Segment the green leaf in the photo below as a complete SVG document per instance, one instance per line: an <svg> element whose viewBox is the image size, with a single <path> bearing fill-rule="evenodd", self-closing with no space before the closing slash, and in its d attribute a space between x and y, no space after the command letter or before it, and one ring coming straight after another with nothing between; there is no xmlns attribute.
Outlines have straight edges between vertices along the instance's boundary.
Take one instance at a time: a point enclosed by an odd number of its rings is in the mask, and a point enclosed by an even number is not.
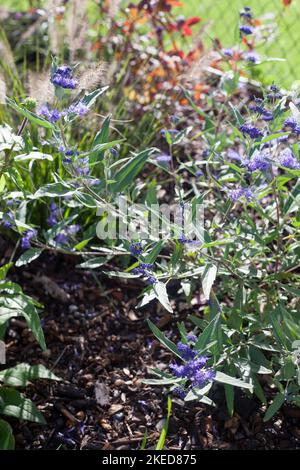
<svg viewBox="0 0 300 470"><path fill-rule="evenodd" d="M201 353L202 352L206 349L206 346L216 339L216 331L220 326L220 314L217 314L211 321L203 331L201 335L199 337L195 345L195 349ZM191 317L191 320L197 325L193 319L195 317Z"/></svg>
<svg viewBox="0 0 300 470"><path fill-rule="evenodd" d="M107 262L107 258L99 256L99 257L92 258L76 266L78 268L87 269L85 268L94 269L101 267Z"/></svg>
<svg viewBox="0 0 300 470"><path fill-rule="evenodd" d="M13 265L13 263L9 263L5 264L6 265L0 267L0 280L4 280L6 277L7 273L9 270Z"/></svg>
<svg viewBox="0 0 300 470"><path fill-rule="evenodd" d="M217 371L215 376L214 381L225 384L227 384L238 387L248 389L252 391L253 389L253 385L249 383L247 383L241 380L218 371Z"/></svg>
<svg viewBox="0 0 300 470"><path fill-rule="evenodd" d="M61 379L54 374L43 365L31 365L24 363L20 363L14 367L0 371L0 381L7 385L17 387L24 387L34 380L41 379L53 380L60 381Z"/></svg>
<svg viewBox="0 0 300 470"><path fill-rule="evenodd" d="M178 357L182 360L182 357L179 352L175 344L164 335L149 319L147 321L150 328L153 333L158 340L168 349Z"/></svg>
<svg viewBox="0 0 300 470"><path fill-rule="evenodd" d="M272 403L267 410L263 419L264 423L265 422L271 419L274 415L281 407L283 404L285 400L285 395L282 393L278 393L275 397Z"/></svg>
<svg viewBox="0 0 300 470"><path fill-rule="evenodd" d="M87 93L81 101L89 108L95 103L98 98L108 90L109 86L104 86L104 87L97 89L88 94Z"/></svg>
<svg viewBox="0 0 300 470"><path fill-rule="evenodd" d="M159 281L157 281L153 286L153 290L154 292L156 297L161 304L168 312L173 313L173 310L169 300L167 292L166 285Z"/></svg>
<svg viewBox="0 0 300 470"><path fill-rule="evenodd" d="M232 385L228 384L224 384L225 394L227 407L229 415L230 416L232 417L234 412L234 389Z"/></svg>
<svg viewBox="0 0 300 470"><path fill-rule="evenodd" d="M6 124L0 126L0 152L13 149L14 151L18 151L22 150L24 146L24 142L22 137L17 135L13 133L12 128Z"/></svg>
<svg viewBox="0 0 300 470"><path fill-rule="evenodd" d="M210 382L201 389L197 388L193 388L193 389L189 391L184 400L185 402L190 401L196 400L203 403L213 406L215 406L215 403L208 397L205 395L210 391L212 384L212 382Z"/></svg>
<svg viewBox="0 0 300 470"><path fill-rule="evenodd" d="M32 402L17 391L12 388L2 387L0 390L0 398L1 402L0 409L0 413L5 415L24 420L35 422L41 424L46 424L44 417Z"/></svg>
<svg viewBox="0 0 300 470"><path fill-rule="evenodd" d="M167 417L162 430L161 433L159 440L156 447L156 450L163 450L168 430L172 407L172 401L170 396L168 396L167 413Z"/></svg>
<svg viewBox="0 0 300 470"><path fill-rule="evenodd" d="M11 426L5 421L1 419L0 420L0 450L14 450L15 446L15 442Z"/></svg>
<svg viewBox="0 0 300 470"><path fill-rule="evenodd" d="M136 178L144 166L144 165L153 151L153 149L146 149L133 157L114 175L114 179L116 182L111 184L111 190L114 192L121 192L131 184Z"/></svg>
<svg viewBox="0 0 300 470"><path fill-rule="evenodd" d="M207 301L208 300L210 299L210 295L211 289L216 278L217 272L217 266L214 265L209 263L205 267L202 277L202 286L204 295Z"/></svg>
<svg viewBox="0 0 300 470"><path fill-rule="evenodd" d="M27 154L23 154L15 156L14 159L16 161L27 161L44 160L53 161L53 157L51 155L35 151L34 151Z"/></svg>
<svg viewBox="0 0 300 470"><path fill-rule="evenodd" d="M145 379L142 381L144 384L153 385L169 385L182 382L183 379L181 378L177 378L173 377L171 378L153 379Z"/></svg>
<svg viewBox="0 0 300 470"><path fill-rule="evenodd" d="M72 195L72 194L76 193L76 189L74 189L67 185L62 183L50 183L40 188L32 197L34 199L47 196L51 197Z"/></svg>
<svg viewBox="0 0 300 470"><path fill-rule="evenodd" d="M34 260L38 258L43 251L43 249L35 248L30 248L22 254L16 262L16 266L19 267L26 265L30 263Z"/></svg>

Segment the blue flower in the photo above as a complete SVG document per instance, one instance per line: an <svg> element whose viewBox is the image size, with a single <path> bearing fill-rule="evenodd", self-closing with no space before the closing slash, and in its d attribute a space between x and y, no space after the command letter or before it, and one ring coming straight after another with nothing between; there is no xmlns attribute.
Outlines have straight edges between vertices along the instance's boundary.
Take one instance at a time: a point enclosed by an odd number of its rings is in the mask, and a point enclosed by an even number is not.
<svg viewBox="0 0 300 470"><path fill-rule="evenodd" d="M40 116L44 117L46 119L51 123L55 123L59 120L60 120L62 116L61 112L57 109L53 108L52 110L48 105L43 105L37 110L37 114Z"/></svg>
<svg viewBox="0 0 300 470"><path fill-rule="evenodd" d="M197 356L197 352L192 350L189 346L180 342L176 344L180 353L186 361L183 365L175 364L177 363L170 364L170 368L175 377L184 379L190 381L190 385L188 388L198 387L202 388L206 383L213 380L215 376L215 371L207 366L208 356L205 355L201 356ZM183 388L182 386L179 387Z"/></svg>
<svg viewBox="0 0 300 470"><path fill-rule="evenodd" d="M185 389L183 388L185 387L178 386L173 389L173 394L174 394L183 399L186 397L187 393Z"/></svg>
<svg viewBox="0 0 300 470"><path fill-rule="evenodd" d="M245 53L244 58L247 62L250 62L256 64L259 60L260 59L258 54L253 51L248 51L250 52Z"/></svg>
<svg viewBox="0 0 300 470"><path fill-rule="evenodd" d="M251 201L252 200L254 196L253 192L251 188L238 188L230 191L229 192L229 197L235 202L242 198L243 197L245 197L247 201Z"/></svg>
<svg viewBox="0 0 300 470"><path fill-rule="evenodd" d="M244 137L245 135L249 135L252 139L256 139L263 136L263 132L256 127L252 125L242 124L239 129L243 133Z"/></svg>
<svg viewBox="0 0 300 470"><path fill-rule="evenodd" d="M156 159L158 163L168 163L172 161L172 157L171 156L166 154L163 154L158 156L157 155Z"/></svg>
<svg viewBox="0 0 300 470"><path fill-rule="evenodd" d="M233 57L234 53L232 49L228 48L226 48L222 50L223 54L228 57Z"/></svg>
<svg viewBox="0 0 300 470"><path fill-rule="evenodd" d="M3 227L9 229L13 227L14 223L14 217L12 212L10 210L6 215L3 221Z"/></svg>
<svg viewBox="0 0 300 470"><path fill-rule="evenodd" d="M136 242L131 244L130 245L129 250L133 256L139 256L143 251L141 242Z"/></svg>
<svg viewBox="0 0 300 470"><path fill-rule="evenodd" d="M300 168L300 164L296 158L291 150L292 149L286 148L279 154L278 161L280 165L286 168L293 169L298 169Z"/></svg>
<svg viewBox="0 0 300 470"><path fill-rule="evenodd" d="M294 131L297 127L298 125L297 121L295 117L292 116L288 118L284 121L284 128L290 128Z"/></svg>
<svg viewBox="0 0 300 470"><path fill-rule="evenodd" d="M181 342L178 342L177 344L177 348L183 358L187 360L195 358L196 354L197 354L196 352L192 350L190 346Z"/></svg>
<svg viewBox="0 0 300 470"><path fill-rule="evenodd" d="M279 88L275 85L274 84L270 86L270 93L267 94L267 97L268 101L273 102L274 102L277 100L282 98L283 96L280 92Z"/></svg>
<svg viewBox="0 0 300 470"><path fill-rule="evenodd" d="M244 7L244 11L243 9L240 13L240 17L247 19L252 19L253 15L251 11L251 8L249 7Z"/></svg>
<svg viewBox="0 0 300 470"><path fill-rule="evenodd" d="M36 237L37 235L37 231L35 230L29 230L25 232L24 235L21 240L21 245L22 249L29 249L31 246L31 239Z"/></svg>
<svg viewBox="0 0 300 470"><path fill-rule="evenodd" d="M68 108L67 113L74 114L75 114L78 116L83 117L89 110L88 106L86 105L81 101L77 102L79 103L73 104Z"/></svg>
<svg viewBox="0 0 300 470"><path fill-rule="evenodd" d="M51 227L55 226L58 222L58 214L59 210L55 202L52 202L50 206L50 214L47 220L49 226Z"/></svg>
<svg viewBox="0 0 300 470"><path fill-rule="evenodd" d="M154 267L152 263L147 263L141 262L137 267L132 270L133 274L140 275L145 278L148 283L148 284L153 285L157 282L157 280L155 276L148 271L152 271ZM134 256L139 256L137 255L142 253L139 251L139 247L134 247L131 244L131 248L133 248L133 252L132 249L130 250ZM134 253L138 253L139 254L134 254Z"/></svg>
<svg viewBox="0 0 300 470"><path fill-rule="evenodd" d="M251 35L252 34L254 29L252 29L254 28L248 25L243 25L239 27L241 34L247 35Z"/></svg>
<svg viewBox="0 0 300 470"><path fill-rule="evenodd" d="M51 82L57 87L61 87L65 89L75 89L77 85L77 81L73 78L72 74L72 70L70 67L66 66L59 66L52 75L51 78Z"/></svg>
<svg viewBox="0 0 300 470"><path fill-rule="evenodd" d="M271 165L271 156L269 152L268 151L264 151L260 152L256 151L249 161L245 162L248 169L252 172L256 171L257 170L264 171L269 169Z"/></svg>
<svg viewBox="0 0 300 470"><path fill-rule="evenodd" d="M197 339L197 337L192 333L191 333L187 335L187 340L192 343L196 343Z"/></svg>
<svg viewBox="0 0 300 470"><path fill-rule="evenodd" d="M74 167L75 171L78 176L88 176L89 174L89 156L77 159L75 163L74 162Z"/></svg>

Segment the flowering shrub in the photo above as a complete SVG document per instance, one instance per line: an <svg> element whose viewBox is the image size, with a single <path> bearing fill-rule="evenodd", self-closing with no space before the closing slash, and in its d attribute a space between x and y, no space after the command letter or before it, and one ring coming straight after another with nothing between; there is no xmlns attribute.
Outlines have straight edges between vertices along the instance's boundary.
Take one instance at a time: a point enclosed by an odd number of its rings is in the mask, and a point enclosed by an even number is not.
<svg viewBox="0 0 300 470"><path fill-rule="evenodd" d="M190 114L161 116L161 131L152 136L153 127L143 129L137 124L142 150L136 148L136 136L116 129L112 118L93 111L93 107L108 103L109 86L82 86L88 80L81 67L53 62L47 80L51 92L37 103L32 98L6 99L7 108L23 119L15 132L8 123L0 127L0 151L1 231L17 243L19 249L15 266L24 266L48 251L68 254L78 258L78 269L100 269L105 275L124 282L133 282L142 287L137 308L147 310L150 303L157 300L164 309L178 318L178 301L185 301L192 313L179 327L180 338L172 331L163 333L149 319L149 326L156 337L177 359L152 372L158 378L146 380L149 384L167 386L182 402L195 400L214 406L216 388L223 383L229 414L234 413L234 387L240 387L247 393L254 393L266 408L265 421L271 418L285 401L299 406L299 285L299 180L300 172L299 139L300 131L299 90L281 90L278 86L249 88L242 82L238 62L255 64L254 43L249 42L257 26L249 7L241 12L239 31L243 49L218 50L217 63L229 64L232 72L224 75L204 101L193 90L181 86L181 95ZM167 33L189 35L196 19L175 21L170 13L174 2L157 3L143 2L127 8L125 23L113 25L123 34L129 35L144 24L144 16L155 25L155 40L163 42L159 19L162 15ZM135 94L132 100L139 102L146 111L163 86L176 88L177 84L171 72L162 65L167 56L162 43L160 62L152 61L151 67L164 69L136 88L147 98L144 102ZM156 221L153 234L145 224L149 219ZM129 36L127 53L129 58L134 49ZM177 51L170 56L181 58L175 63L181 65L182 55ZM136 68L138 79L143 66ZM167 213L175 207L174 217Z"/></svg>

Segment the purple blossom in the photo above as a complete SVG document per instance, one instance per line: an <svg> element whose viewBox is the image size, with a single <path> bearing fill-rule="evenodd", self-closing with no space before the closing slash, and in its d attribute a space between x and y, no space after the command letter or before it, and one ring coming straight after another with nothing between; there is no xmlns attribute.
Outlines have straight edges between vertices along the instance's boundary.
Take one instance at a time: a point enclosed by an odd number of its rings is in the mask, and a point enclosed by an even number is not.
<svg viewBox="0 0 300 470"><path fill-rule="evenodd" d="M292 116L291 116L285 120L284 123L284 128L290 128L294 131L297 128L298 124L296 118Z"/></svg>
<svg viewBox="0 0 300 470"><path fill-rule="evenodd" d="M172 157L170 155L166 154L163 154L158 156L157 155L156 159L158 163L168 163L172 161Z"/></svg>
<svg viewBox="0 0 300 470"><path fill-rule="evenodd" d="M229 197L235 202L242 198L243 197L245 197L247 201L251 201L253 198L254 197L253 192L251 189L252 188L236 188L238 189L234 189L229 192Z"/></svg>
<svg viewBox="0 0 300 470"><path fill-rule="evenodd" d="M56 123L62 116L62 115L58 109L52 108L54 109L49 108L49 106L45 104L46 105L42 105L37 111L37 114L40 116L44 117L46 119L51 123Z"/></svg>
<svg viewBox="0 0 300 470"><path fill-rule="evenodd" d="M252 125L242 124L239 129L243 133L244 137L245 135L249 135L251 139L256 139L263 136L263 132L256 127Z"/></svg>
<svg viewBox="0 0 300 470"><path fill-rule="evenodd" d="M75 114L78 116L83 117L89 110L88 106L86 105L81 101L80 100L77 104L73 104L68 108L67 113L74 114Z"/></svg>
<svg viewBox="0 0 300 470"><path fill-rule="evenodd" d="M189 355L185 358L187 361L185 364L181 365L175 363L169 365L172 372L176 377L191 381L191 387L202 387L208 382L214 379L216 372L206 366L208 359L206 355L196 357L196 354L193 350L194 355ZM178 343L177 346L179 350L179 346L183 343ZM188 345L184 345L190 349Z"/></svg>
<svg viewBox="0 0 300 470"><path fill-rule="evenodd" d="M173 389L173 394L176 395L181 398L184 399L187 393L185 389L183 388L185 387L178 386Z"/></svg>
<svg viewBox="0 0 300 470"><path fill-rule="evenodd" d="M234 53L232 49L228 48L226 48L222 50L223 54L228 57L233 57Z"/></svg>
<svg viewBox="0 0 300 470"><path fill-rule="evenodd" d="M274 102L279 99L281 99L283 95L280 92L279 88L275 85L274 84L270 86L270 93L267 94L267 97L268 101L273 102Z"/></svg>
<svg viewBox="0 0 300 470"><path fill-rule="evenodd" d="M257 170L264 171L269 169L271 164L271 156L269 152L268 151L264 151L260 152L256 151L249 161L246 162L246 165L249 170L249 171L253 172Z"/></svg>
<svg viewBox="0 0 300 470"><path fill-rule="evenodd" d="M253 51L250 51L244 54L244 59L248 62L250 62L256 64L259 60L260 58L258 54Z"/></svg>
<svg viewBox="0 0 300 470"><path fill-rule="evenodd" d="M21 240L21 245L22 249L29 249L31 246L31 239L37 236L37 231L35 230L29 230L25 232L24 235Z"/></svg>
<svg viewBox="0 0 300 470"><path fill-rule="evenodd" d="M187 339L189 342L196 343L197 339L197 338L193 333L189 333L187 336Z"/></svg>
<svg viewBox="0 0 300 470"><path fill-rule="evenodd" d="M243 9L240 13L240 17L247 19L251 19L253 16L252 11L251 13L251 8L249 7L244 7L244 11Z"/></svg>
<svg viewBox="0 0 300 470"><path fill-rule="evenodd" d="M47 220L49 226L51 227L55 226L58 222L58 214L59 210L55 202L52 202L50 206L50 214Z"/></svg>
<svg viewBox="0 0 300 470"><path fill-rule="evenodd" d="M141 242L134 242L136 243L131 243L129 249L132 255L135 256L139 256L143 251Z"/></svg>
<svg viewBox="0 0 300 470"><path fill-rule="evenodd" d="M157 281L156 277L148 271L152 271L154 266L153 265L152 263L140 263L139 266L138 266L132 270L133 274L140 275L145 278L146 278L147 283L151 285L154 285ZM133 254L135 255L133 256L139 256L137 255ZM133 251L136 252L136 250Z"/></svg>
<svg viewBox="0 0 300 470"><path fill-rule="evenodd" d="M178 342L177 344L177 348L183 358L187 360L195 358L196 354L197 354L196 352L192 350L190 346L181 342Z"/></svg>
<svg viewBox="0 0 300 470"><path fill-rule="evenodd" d="M299 169L300 165L290 148L286 148L279 154L278 161L280 165L286 168L293 169Z"/></svg>
<svg viewBox="0 0 300 470"><path fill-rule="evenodd" d="M77 85L77 81L73 78L72 74L72 70L70 67L66 66L61 66L56 69L51 78L51 82L57 87L61 87L65 89L75 89Z"/></svg>
<svg viewBox="0 0 300 470"><path fill-rule="evenodd" d="M243 25L239 27L241 34L247 35L251 35L252 34L254 29L249 25Z"/></svg>
<svg viewBox="0 0 300 470"><path fill-rule="evenodd" d="M77 159L75 164L74 165L75 173L79 176L88 176L89 174L89 156Z"/></svg>
<svg viewBox="0 0 300 470"><path fill-rule="evenodd" d="M6 215L3 221L3 227L8 229L12 228L12 227L14 223L14 217L12 212L10 210Z"/></svg>
<svg viewBox="0 0 300 470"><path fill-rule="evenodd" d="M78 230L79 232L81 228L79 224L75 224L68 226L66 229L67 234L69 235L73 235L77 233L78 233Z"/></svg>
<svg viewBox="0 0 300 470"><path fill-rule="evenodd" d="M67 235L63 232L62 232L58 234L55 239L55 242L59 244L67 244L68 240L68 239Z"/></svg>
<svg viewBox="0 0 300 470"><path fill-rule="evenodd" d="M171 135L177 135L179 131L175 129L161 129L160 133L162 136L166 136L167 133Z"/></svg>

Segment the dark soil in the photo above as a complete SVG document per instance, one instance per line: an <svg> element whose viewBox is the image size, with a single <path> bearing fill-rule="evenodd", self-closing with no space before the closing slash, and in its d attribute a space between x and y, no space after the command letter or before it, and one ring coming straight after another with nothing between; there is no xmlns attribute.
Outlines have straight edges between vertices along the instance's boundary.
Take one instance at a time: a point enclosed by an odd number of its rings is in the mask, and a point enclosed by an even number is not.
<svg viewBox="0 0 300 470"><path fill-rule="evenodd" d="M25 292L44 304L42 318L48 350L42 352L23 321L19 319L11 321L6 338L8 367L20 362L33 364L42 363L62 378L61 382L38 381L24 391L35 403L45 416L48 425L42 426L10 419L15 432L17 449L139 449L146 431L148 448L155 448L166 416L167 389L142 384L152 367L166 368L173 357L155 342L145 320L150 318L168 334L176 330L176 321L185 319L188 313L184 310L172 317L155 304L143 311L135 310L139 289L137 285L113 281L102 274L93 275L75 268L75 257L65 258L49 255L23 269L19 268L11 272L11 278L22 286ZM264 411L256 400L238 394L236 400L236 411L232 419L228 415L222 390L218 389L213 392L218 405L215 409L204 405L190 404L186 407L179 398L175 397L165 449L300 449L300 409L285 407L270 423L262 423ZM193 307L193 313L201 314L202 306L200 300ZM2 262L11 254L8 248ZM181 307L179 302L175 311L179 312Z"/></svg>

